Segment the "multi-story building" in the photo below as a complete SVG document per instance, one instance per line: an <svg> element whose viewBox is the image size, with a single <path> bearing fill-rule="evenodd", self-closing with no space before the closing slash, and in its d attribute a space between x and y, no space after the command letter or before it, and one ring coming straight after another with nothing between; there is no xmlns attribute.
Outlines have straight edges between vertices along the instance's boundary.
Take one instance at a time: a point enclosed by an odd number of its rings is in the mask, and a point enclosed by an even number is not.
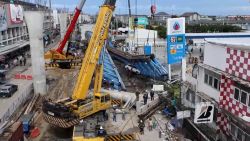
<svg viewBox="0 0 250 141"><path fill-rule="evenodd" d="M45 11L44 30L44 36L49 36L47 37L52 38L53 24L52 15L49 13L51 12L48 8L44 6L26 2L22 1L18 1L13 4L6 0L2 0L1 2L0 0L0 13L1 17L0 22L0 52L1 58L0 56L2 63L7 63L9 59L10 60L16 57L29 48L29 42L27 26L25 22L24 11L42 10Z"/></svg>
<svg viewBox="0 0 250 141"><path fill-rule="evenodd" d="M240 21L244 20L249 21L250 19L250 15L230 15L226 17L228 18L227 19L231 21L239 21L242 20Z"/></svg>
<svg viewBox="0 0 250 141"><path fill-rule="evenodd" d="M225 40L211 39L207 40L204 51L204 62L190 67L192 68L187 75L187 80L182 87L182 101L185 106L190 108L194 113L195 106L197 103L204 102L211 102L215 107L214 117L212 123L200 124L194 124L192 119L188 119L189 124L193 126L194 134L193 139L196 133L200 136L199 140L203 140L207 139L217 141L217 140L228 141L234 140L237 141L250 141L250 124L249 120L250 116L250 49L249 38L247 39L223 39Z"/></svg>
<svg viewBox="0 0 250 141"><path fill-rule="evenodd" d="M199 21L201 17L201 15L199 13L195 12L187 12L183 14L179 17L185 17L186 21Z"/></svg>

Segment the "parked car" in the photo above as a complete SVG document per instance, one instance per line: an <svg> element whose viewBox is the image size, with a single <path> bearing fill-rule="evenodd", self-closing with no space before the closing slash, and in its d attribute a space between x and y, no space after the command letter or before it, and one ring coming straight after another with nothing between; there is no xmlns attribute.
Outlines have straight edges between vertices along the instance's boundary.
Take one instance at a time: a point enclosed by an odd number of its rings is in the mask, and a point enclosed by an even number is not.
<svg viewBox="0 0 250 141"><path fill-rule="evenodd" d="M1 86L0 87L0 97L10 97L18 90L18 86L13 84L5 84Z"/></svg>

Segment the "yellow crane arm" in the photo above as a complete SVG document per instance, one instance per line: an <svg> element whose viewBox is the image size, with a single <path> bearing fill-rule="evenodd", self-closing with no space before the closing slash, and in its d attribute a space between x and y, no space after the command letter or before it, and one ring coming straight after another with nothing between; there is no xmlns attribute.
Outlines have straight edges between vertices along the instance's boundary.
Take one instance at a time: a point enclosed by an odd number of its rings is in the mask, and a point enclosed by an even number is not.
<svg viewBox="0 0 250 141"><path fill-rule="evenodd" d="M98 62L101 51L105 41L108 37L108 31L112 16L115 5L116 0L106 0L102 6L100 8L99 14L96 23L93 34L90 40L87 50L86 50L82 65L79 74L77 82L74 89L72 97L74 100L85 99L87 95L89 88L95 69Z"/></svg>

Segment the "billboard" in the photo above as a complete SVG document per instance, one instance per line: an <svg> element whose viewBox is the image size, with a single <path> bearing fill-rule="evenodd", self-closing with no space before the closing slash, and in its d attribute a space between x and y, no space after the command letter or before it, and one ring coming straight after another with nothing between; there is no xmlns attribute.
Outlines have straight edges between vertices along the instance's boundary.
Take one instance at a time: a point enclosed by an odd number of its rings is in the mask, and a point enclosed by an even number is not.
<svg viewBox="0 0 250 141"><path fill-rule="evenodd" d="M214 110L214 105L209 102L202 102L198 104L196 104L195 111L194 123L198 124L201 123L211 123L213 122Z"/></svg>
<svg viewBox="0 0 250 141"><path fill-rule="evenodd" d="M149 24L148 19L149 18L143 17L139 17L138 20L138 25L144 25L145 26Z"/></svg>
<svg viewBox="0 0 250 141"><path fill-rule="evenodd" d="M0 31L8 30L7 29L7 18L6 11L4 7L5 6L0 6Z"/></svg>
<svg viewBox="0 0 250 141"><path fill-rule="evenodd" d="M174 35L185 34L185 18L169 18L167 21L167 35Z"/></svg>
<svg viewBox="0 0 250 141"><path fill-rule="evenodd" d="M13 4L6 4L7 14L8 27L12 27L19 26L21 24L23 24L24 16L24 14L23 9L21 5Z"/></svg>
<svg viewBox="0 0 250 141"><path fill-rule="evenodd" d="M150 24L149 23L149 21L147 17L138 17L137 26L137 28L146 28L146 25ZM134 19L135 21L135 17L131 18L129 18L129 25L130 29L134 29L135 23Z"/></svg>
<svg viewBox="0 0 250 141"><path fill-rule="evenodd" d="M185 34L185 18L170 18L172 19L168 19L167 24L167 48L166 53L167 51L167 56L168 64L171 64L180 63L182 59L185 55L185 41L186 43Z"/></svg>

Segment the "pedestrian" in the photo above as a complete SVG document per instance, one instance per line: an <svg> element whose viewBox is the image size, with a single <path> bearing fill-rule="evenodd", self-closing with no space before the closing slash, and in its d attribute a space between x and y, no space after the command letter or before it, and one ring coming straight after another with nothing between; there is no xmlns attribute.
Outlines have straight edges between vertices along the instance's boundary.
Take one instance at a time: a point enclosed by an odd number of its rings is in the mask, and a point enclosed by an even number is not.
<svg viewBox="0 0 250 141"><path fill-rule="evenodd" d="M141 135L142 134L144 134L144 129L145 125L142 119L141 121L140 119L139 123L138 127L139 127Z"/></svg>
<svg viewBox="0 0 250 141"><path fill-rule="evenodd" d="M22 59L18 60L20 61L20 66L22 66Z"/></svg>
<svg viewBox="0 0 250 141"><path fill-rule="evenodd" d="M114 111L113 114L113 121L116 122L116 111Z"/></svg>
<svg viewBox="0 0 250 141"><path fill-rule="evenodd" d="M24 57L23 60L24 67L26 64L26 60L27 62L26 57Z"/></svg>
<svg viewBox="0 0 250 141"><path fill-rule="evenodd" d="M144 101L144 105L148 104L147 103L148 95L147 93L144 93L143 97Z"/></svg>
<svg viewBox="0 0 250 141"><path fill-rule="evenodd" d="M201 54L202 50L200 47L200 52Z"/></svg>
<svg viewBox="0 0 250 141"><path fill-rule="evenodd" d="M153 122L152 118L149 118L149 123L148 121L149 127L149 131L152 131L153 127Z"/></svg>
<svg viewBox="0 0 250 141"><path fill-rule="evenodd" d="M9 66L7 62L5 65L5 69L8 70L9 68Z"/></svg>
<svg viewBox="0 0 250 141"><path fill-rule="evenodd" d="M139 101L139 97L140 93L138 89L136 89L136 94L135 92L136 96L136 101Z"/></svg>
<svg viewBox="0 0 250 141"><path fill-rule="evenodd" d="M125 113L126 115L125 111L122 111L122 120L126 120L125 117Z"/></svg>
<svg viewBox="0 0 250 141"><path fill-rule="evenodd" d="M150 92L151 101L155 100L154 99L154 91L152 89Z"/></svg>
<svg viewBox="0 0 250 141"><path fill-rule="evenodd" d="M191 48L191 53L193 53L193 48Z"/></svg>
<svg viewBox="0 0 250 141"><path fill-rule="evenodd" d="M13 61L13 65L16 66L17 66L17 63L18 61L16 57Z"/></svg>

